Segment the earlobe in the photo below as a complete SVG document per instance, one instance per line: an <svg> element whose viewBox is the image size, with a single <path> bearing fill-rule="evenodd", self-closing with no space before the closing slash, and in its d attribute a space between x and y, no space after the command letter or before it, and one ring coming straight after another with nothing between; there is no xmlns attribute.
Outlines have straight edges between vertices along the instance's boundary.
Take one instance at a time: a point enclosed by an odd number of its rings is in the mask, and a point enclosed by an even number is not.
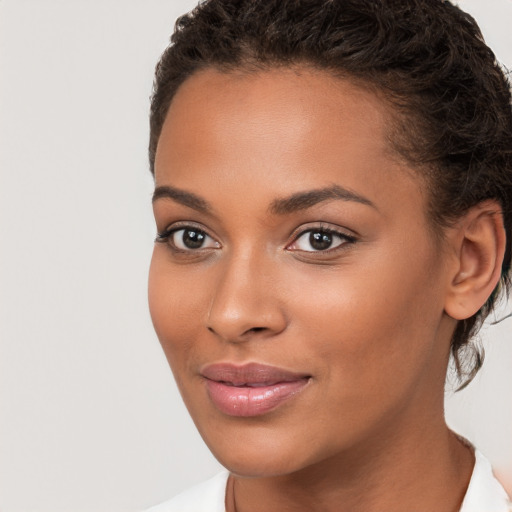
<svg viewBox="0 0 512 512"><path fill-rule="evenodd" d="M457 264L450 283L445 305L445 312L451 317L457 320L461 320L471 317L483 306L499 282L505 249L506 236L503 221L502 209L497 201L485 201L470 209L458 223L451 240L457 255Z"/></svg>

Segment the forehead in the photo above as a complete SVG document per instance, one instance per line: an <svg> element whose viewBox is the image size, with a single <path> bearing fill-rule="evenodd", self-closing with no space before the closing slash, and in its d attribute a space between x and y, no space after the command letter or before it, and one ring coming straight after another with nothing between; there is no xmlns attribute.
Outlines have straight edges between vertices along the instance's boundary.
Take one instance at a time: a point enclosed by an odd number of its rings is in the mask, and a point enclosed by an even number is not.
<svg viewBox="0 0 512 512"><path fill-rule="evenodd" d="M264 71L252 72L237 71L225 73L210 68L193 75L179 88L170 106L163 131L176 146L184 142L191 143L188 137L192 131L203 145L207 142L226 142L230 137L240 143L244 138L248 144L270 138L283 145L292 143L300 137L303 146L308 133L310 141L321 137L326 143L339 144L343 125L347 126L352 142L358 141L374 151L392 154L387 139L391 118L390 106L373 92L345 79L340 79L325 71L308 68L272 68ZM219 134L219 139L212 138L213 134ZM243 131L238 130L243 124Z"/></svg>
<svg viewBox="0 0 512 512"><path fill-rule="evenodd" d="M352 190L363 187L365 197L382 198L385 185L388 198L403 195L403 181L412 182L413 187L420 188L419 178L392 151L388 138L392 117L389 105L375 93L348 80L338 78L325 71L306 68L278 68L256 72L235 72L225 73L211 69L199 72L188 79L179 89L171 104L158 144L155 163L156 186L169 184L186 189L194 188L219 193L219 183L239 194L263 189L277 195L337 184Z"/></svg>

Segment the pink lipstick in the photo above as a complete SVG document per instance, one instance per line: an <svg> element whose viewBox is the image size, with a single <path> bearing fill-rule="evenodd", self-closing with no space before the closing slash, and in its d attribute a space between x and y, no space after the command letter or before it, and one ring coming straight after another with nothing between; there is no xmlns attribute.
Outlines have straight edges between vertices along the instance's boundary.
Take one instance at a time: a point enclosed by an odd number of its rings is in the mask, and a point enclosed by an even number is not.
<svg viewBox="0 0 512 512"><path fill-rule="evenodd" d="M274 409L291 398L302 390L308 383L311 376L291 372L275 367L255 363L251 363L240 366L227 363L206 366L201 373L205 379L209 396L215 406L222 412L231 416L249 417L262 415Z"/></svg>

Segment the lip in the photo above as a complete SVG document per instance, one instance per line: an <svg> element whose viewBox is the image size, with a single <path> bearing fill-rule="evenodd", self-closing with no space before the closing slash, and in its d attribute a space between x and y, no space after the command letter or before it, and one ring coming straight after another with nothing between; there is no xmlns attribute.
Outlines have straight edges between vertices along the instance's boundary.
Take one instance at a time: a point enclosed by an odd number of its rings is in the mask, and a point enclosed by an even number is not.
<svg viewBox="0 0 512 512"><path fill-rule="evenodd" d="M292 372L276 367L255 363L249 363L241 366L229 363L218 363L206 366L202 369L201 374L205 379L208 395L215 406L222 412L230 416L249 417L262 415L275 409L289 400L305 388L310 379L310 375Z"/></svg>

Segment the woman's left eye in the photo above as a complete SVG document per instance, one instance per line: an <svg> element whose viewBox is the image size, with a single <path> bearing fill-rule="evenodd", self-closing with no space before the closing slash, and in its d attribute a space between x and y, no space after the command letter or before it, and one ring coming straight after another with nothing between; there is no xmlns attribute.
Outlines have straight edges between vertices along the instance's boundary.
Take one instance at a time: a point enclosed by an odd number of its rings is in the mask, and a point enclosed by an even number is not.
<svg viewBox="0 0 512 512"><path fill-rule="evenodd" d="M355 238L332 230L322 229L311 229L304 232L293 241L292 245L288 246L288 250L295 250L307 252L320 252L332 250L344 244L354 242Z"/></svg>

